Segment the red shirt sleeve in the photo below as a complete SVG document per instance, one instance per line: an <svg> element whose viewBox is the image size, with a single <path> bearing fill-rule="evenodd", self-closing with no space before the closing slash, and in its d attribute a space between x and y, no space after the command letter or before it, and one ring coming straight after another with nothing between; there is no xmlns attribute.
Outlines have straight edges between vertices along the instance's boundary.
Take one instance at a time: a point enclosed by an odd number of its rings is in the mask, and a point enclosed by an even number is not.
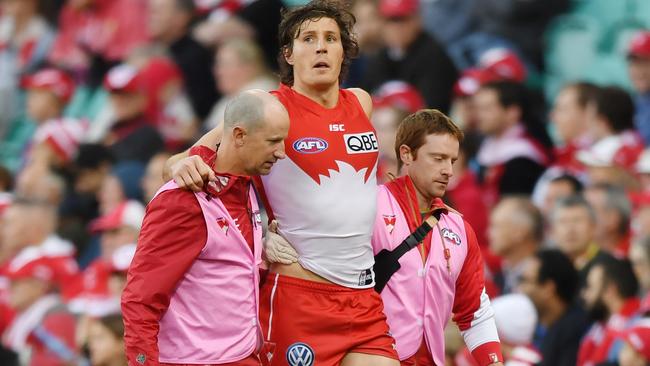
<svg viewBox="0 0 650 366"><path fill-rule="evenodd" d="M122 296L122 309L125 326L125 345L127 357L130 365L158 366L158 343L159 321L168 307L173 290L204 247L207 239L207 229L199 203L192 192L175 189L160 193L148 206L139 238L135 255L127 275L127 283Z"/></svg>
<svg viewBox="0 0 650 366"><path fill-rule="evenodd" d="M456 292L453 306L454 320L463 334L465 341L473 356L479 365L484 366L497 362L503 362L494 317L487 294L485 293L484 276L484 265L479 244L475 233L471 226L465 220L465 227L468 250L461 272L456 283Z"/></svg>

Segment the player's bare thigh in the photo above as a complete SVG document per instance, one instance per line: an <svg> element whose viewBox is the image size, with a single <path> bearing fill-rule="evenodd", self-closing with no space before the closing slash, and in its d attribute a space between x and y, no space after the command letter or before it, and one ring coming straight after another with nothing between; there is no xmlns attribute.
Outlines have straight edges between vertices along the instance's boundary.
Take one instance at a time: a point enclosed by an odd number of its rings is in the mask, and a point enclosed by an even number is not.
<svg viewBox="0 0 650 366"><path fill-rule="evenodd" d="M378 355L374 355L361 353L348 353L341 362L340 366L400 366L400 361L387 357Z"/></svg>

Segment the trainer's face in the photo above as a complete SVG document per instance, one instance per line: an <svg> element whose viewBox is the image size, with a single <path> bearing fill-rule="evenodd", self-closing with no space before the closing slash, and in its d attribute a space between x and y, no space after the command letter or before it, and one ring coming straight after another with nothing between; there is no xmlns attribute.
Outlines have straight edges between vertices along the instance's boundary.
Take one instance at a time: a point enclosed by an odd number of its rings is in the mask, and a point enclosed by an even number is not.
<svg viewBox="0 0 650 366"><path fill-rule="evenodd" d="M293 66L294 84L303 85L310 87L332 86L338 83L341 67L344 57L344 53L339 26L335 20L330 18L321 18L317 20L306 20L299 28L297 36L294 40L291 53L285 55L287 62Z"/></svg>
<svg viewBox="0 0 650 366"><path fill-rule="evenodd" d="M419 193L425 198L429 200L443 196L445 192L450 179L453 175L453 165L458 158L459 148L459 142L452 134L431 134L426 136L424 144L418 149L416 158L412 160L412 155L407 157L401 156L407 171Z"/></svg>
<svg viewBox="0 0 650 366"><path fill-rule="evenodd" d="M247 136L242 157L245 157L244 165L246 174L251 175L265 175L269 173L273 165L277 160L285 158L284 141L288 134L289 126L289 118L285 109L278 103L274 103L270 106L267 106L265 113L265 121L259 126L251 131Z"/></svg>

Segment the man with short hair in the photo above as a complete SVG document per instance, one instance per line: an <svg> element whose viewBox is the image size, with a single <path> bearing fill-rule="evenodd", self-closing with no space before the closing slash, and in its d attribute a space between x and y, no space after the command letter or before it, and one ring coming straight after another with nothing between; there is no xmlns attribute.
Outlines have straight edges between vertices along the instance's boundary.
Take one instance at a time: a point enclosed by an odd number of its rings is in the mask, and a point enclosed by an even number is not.
<svg viewBox="0 0 650 366"><path fill-rule="evenodd" d="M214 79L210 77L212 60L211 52L192 38L190 27L194 18L196 6L194 0L151 0L149 4L149 13L148 22L149 32L153 40L164 46L180 69L183 76L185 87L195 113L202 120L208 116L213 105L219 96Z"/></svg>
<svg viewBox="0 0 650 366"><path fill-rule="evenodd" d="M543 225L543 218L540 211L527 197L519 196L504 197L493 210L490 216L490 224L488 233L491 252L502 258L501 279L501 289L503 294L508 294L515 290L519 282L519 277L524 268L525 260L533 256L540 247L544 238Z"/></svg>
<svg viewBox="0 0 650 366"><path fill-rule="evenodd" d="M378 206L372 241L375 254L381 253L384 249L393 251L430 216L438 215L437 223L420 244L406 252L399 260L401 268L391 276L381 294L386 314L402 365L445 365L445 345L443 332L451 316L462 332L466 344L479 366L500 365L503 360L492 309L484 287L483 262L479 245L472 227L461 215L448 209L441 199L453 174L452 166L458 158L459 148L464 133L446 116L438 110L425 109L407 116L398 127L395 145L395 153L398 160L398 170L403 166L404 175L379 187Z"/></svg>
<svg viewBox="0 0 650 366"><path fill-rule="evenodd" d="M285 157L284 144L289 125L289 117L286 110L276 99L264 92L256 90L243 93L229 104L225 112L224 135L211 167L213 180L204 191L195 193L180 189L172 180L162 187L147 208L134 259L129 270L127 284L122 296L122 309L125 325L125 344L129 365L156 366L160 363L181 365L192 364L260 365L256 352L262 341L258 317L262 229L260 213L249 176L268 173L275 162Z"/></svg>
<svg viewBox="0 0 650 366"><path fill-rule="evenodd" d="M596 219L596 224L594 234L594 238L599 247L604 251L618 257L626 257L629 250L631 238L631 232L630 223L632 212L632 205L625 191L619 187L603 184L598 184L586 188L584 192L584 197L594 210Z"/></svg>
<svg viewBox="0 0 650 366"><path fill-rule="evenodd" d="M577 366L589 366L608 361L616 361L616 353L613 346L617 338L630 324L632 319L636 314L641 303L637 296L639 285L629 261L612 258L604 258L592 266L587 276L587 282L582 296L590 318L595 322L583 339L578 354Z"/></svg>
<svg viewBox="0 0 650 366"><path fill-rule="evenodd" d="M534 344L542 352L542 361L541 366L575 366L580 341L587 328L587 320L583 310L575 302L575 298L578 291L578 275L569 258L560 251L555 249L544 249L536 253L534 257L527 260L520 279L518 290L528 296L533 302L538 313L538 321Z"/></svg>
<svg viewBox="0 0 650 366"><path fill-rule="evenodd" d="M595 241L596 221L596 215L590 204L581 195L574 195L558 200L552 212L551 220L551 229L554 242L561 251L570 258L576 269L579 273L580 281L580 287L585 284L586 277L589 270L593 263L604 256L609 255L600 249Z"/></svg>

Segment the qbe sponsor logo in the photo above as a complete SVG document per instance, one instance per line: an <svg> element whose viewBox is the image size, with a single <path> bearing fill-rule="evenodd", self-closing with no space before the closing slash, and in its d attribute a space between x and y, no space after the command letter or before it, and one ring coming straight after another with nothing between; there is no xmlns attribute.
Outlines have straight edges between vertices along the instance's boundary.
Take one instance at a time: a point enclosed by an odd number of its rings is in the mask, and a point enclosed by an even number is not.
<svg viewBox="0 0 650 366"><path fill-rule="evenodd" d="M344 134L344 138L347 154L359 154L377 152L378 150L378 144L377 139L374 132L363 132L365 133L349 134Z"/></svg>
<svg viewBox="0 0 650 366"><path fill-rule="evenodd" d="M320 138L314 137L307 137L294 141L293 146L294 150L300 153L311 154L319 153L326 150L328 148L328 144L326 140Z"/></svg>
<svg viewBox="0 0 650 366"><path fill-rule="evenodd" d="M312 366L314 363L315 356L314 352L310 346L302 342L298 342L291 345L287 350L286 356L288 364L292 366Z"/></svg>

